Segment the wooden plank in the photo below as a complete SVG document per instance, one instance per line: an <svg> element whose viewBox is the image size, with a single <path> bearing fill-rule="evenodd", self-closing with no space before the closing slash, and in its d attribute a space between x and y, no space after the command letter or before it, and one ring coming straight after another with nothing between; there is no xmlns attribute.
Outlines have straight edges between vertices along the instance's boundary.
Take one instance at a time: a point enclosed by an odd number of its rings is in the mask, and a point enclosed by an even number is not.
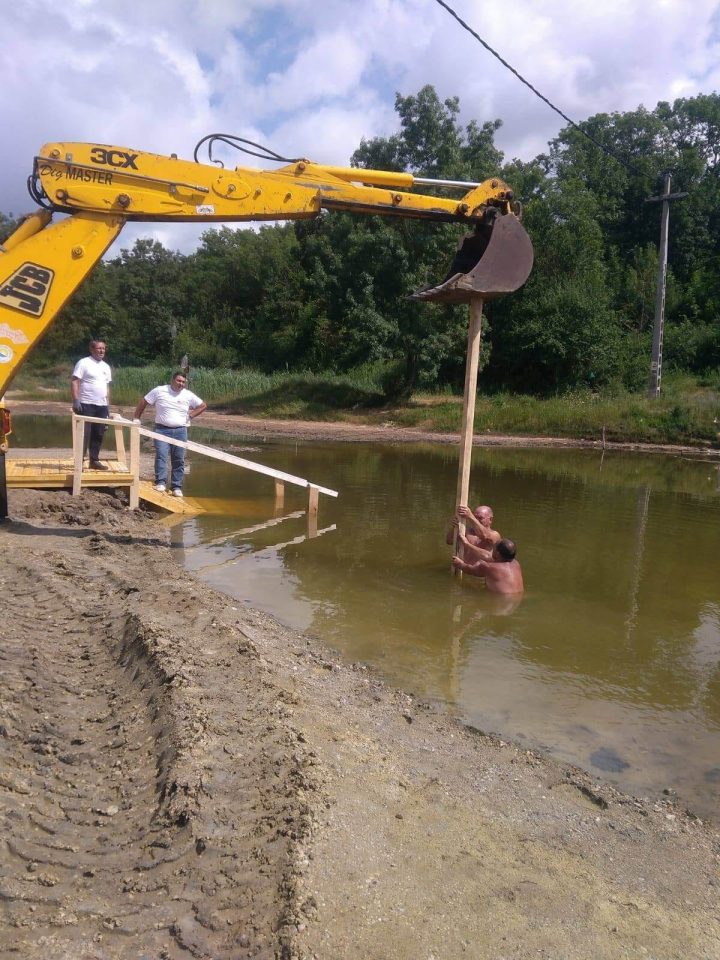
<svg viewBox="0 0 720 960"><path fill-rule="evenodd" d="M151 481L140 481L139 490L139 497L145 501L161 508L169 513L193 515L204 512L204 509L194 497L175 497L170 493L156 491Z"/></svg>
<svg viewBox="0 0 720 960"><path fill-rule="evenodd" d="M84 423L82 419L73 414L73 447L74 463L72 489L72 495L77 496L80 494L82 483L83 451L84 439Z"/></svg>
<svg viewBox="0 0 720 960"><path fill-rule="evenodd" d="M178 441L142 427L137 422L118 417L112 419L80 416L72 414L73 457L69 459L63 457L18 459L13 461L12 476L8 477L8 486L34 488L71 488L73 496L78 496L83 486L92 487L128 486L129 490L129 506L135 510L141 498L170 512L194 514L206 511L201 503L190 498L174 498L154 491L152 484L139 478L140 462L139 435L166 442L206 456L268 476L275 479L275 509L277 513L283 507L286 482L309 489L309 522L316 531L318 499L320 493L333 497L339 496L337 491L310 482L305 479L190 441ZM82 469L85 423L101 423L113 426L116 433L117 462L107 462L108 470ZM128 464L122 432L123 427L130 428L130 455Z"/></svg>
<svg viewBox="0 0 720 960"><path fill-rule="evenodd" d="M192 441L179 441L139 426L130 420L116 416L112 419L95 417L79 416L72 413L73 431L74 473L73 494L77 495L82 484L82 437L85 423L100 423L112 426L118 429L120 424L131 429L131 436L136 431L141 435L154 440L156 439L203 455L271 477L278 481L306 488L312 485L308 480L215 449ZM331 497L337 497L339 492L316 484L312 484L318 492ZM79 456L80 470L78 473L78 457ZM78 435L78 429L83 432Z"/></svg>
<svg viewBox="0 0 720 960"><path fill-rule="evenodd" d="M141 435L152 439L156 439L203 455L212 458L256 472L296 486L307 487L311 484L305 479L238 457L192 441L180 441L141 427L139 431ZM317 490L327 496L337 497L339 492L319 485L314 485ZM132 421L124 421L128 424Z"/></svg>
<svg viewBox="0 0 720 960"><path fill-rule="evenodd" d="M459 505L468 503L471 460L479 358L482 324L483 300L479 297L473 297L469 304L469 322L462 421L456 503L456 510ZM465 523L460 522L455 543L456 554L462 556L462 545L459 539L459 533L465 531ZM461 571L456 572L461 576Z"/></svg>
<svg viewBox="0 0 720 960"><path fill-rule="evenodd" d="M117 454L117 459L119 463L126 464L127 462L123 427L115 425L114 429L116 450Z"/></svg>
<svg viewBox="0 0 720 960"><path fill-rule="evenodd" d="M32 458L26 457L22 459L8 459L8 482L15 488L57 488L64 487L72 490L75 480L75 464L73 459ZM87 469L81 472L81 485L85 487L130 486L132 478L126 466L112 461L107 461L109 469L105 471Z"/></svg>
<svg viewBox="0 0 720 960"><path fill-rule="evenodd" d="M140 442L139 425L130 428L130 461L129 466L132 477L132 481L129 492L129 503L130 509L137 509L139 504L140 490Z"/></svg>

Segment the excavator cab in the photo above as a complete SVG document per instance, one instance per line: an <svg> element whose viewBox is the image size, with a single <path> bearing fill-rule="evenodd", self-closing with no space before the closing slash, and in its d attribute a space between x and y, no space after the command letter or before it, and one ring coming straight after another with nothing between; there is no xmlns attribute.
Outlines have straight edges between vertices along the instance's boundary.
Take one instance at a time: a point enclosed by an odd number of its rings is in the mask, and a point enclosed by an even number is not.
<svg viewBox="0 0 720 960"><path fill-rule="evenodd" d="M533 266L533 248L529 237L515 212L502 213L497 207L489 207L477 222L473 231L463 238L446 276L440 284L417 292L411 296L411 300L450 303L465 303L476 297L491 300L519 289L527 279Z"/></svg>

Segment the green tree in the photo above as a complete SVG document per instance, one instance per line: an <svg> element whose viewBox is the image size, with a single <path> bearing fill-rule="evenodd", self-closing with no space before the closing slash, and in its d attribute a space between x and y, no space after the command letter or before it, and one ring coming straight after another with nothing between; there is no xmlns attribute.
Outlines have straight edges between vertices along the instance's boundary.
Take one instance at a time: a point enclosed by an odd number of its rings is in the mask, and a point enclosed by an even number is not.
<svg viewBox="0 0 720 960"><path fill-rule="evenodd" d="M123 312L118 293L118 270L110 264L100 261L95 267L87 281L78 289L50 329L43 342L43 355L54 358L74 358L84 354L90 339L101 338L107 340L109 347L109 356L112 363L122 362L125 358L124 344L118 342L116 338L118 319Z"/></svg>
<svg viewBox="0 0 720 960"><path fill-rule="evenodd" d="M185 289L185 257L179 253L166 250L160 242L147 239L138 239L131 250L123 250L119 258L111 263L117 274L117 291L120 308L113 322L112 331L116 353L122 355L126 362L175 361L173 345L187 315Z"/></svg>
<svg viewBox="0 0 720 960"><path fill-rule="evenodd" d="M268 371L292 364L296 356L299 333L300 287L297 264L297 243L292 225L262 226L259 231L223 229L204 233L201 248L188 263L188 309L194 320L182 339L184 346L196 358L200 355L213 356L231 364L254 364Z"/></svg>
<svg viewBox="0 0 720 960"><path fill-rule="evenodd" d="M523 290L490 306L493 364L485 379L490 385L536 392L554 392L581 385L600 385L620 376L619 360L622 331L611 303L604 257L604 237L597 218L597 200L593 193L575 181L566 182L554 181L546 185L542 198L531 202L526 209L526 225L535 243L535 268Z"/></svg>
<svg viewBox="0 0 720 960"><path fill-rule="evenodd" d="M354 226L352 231L373 230L378 244L374 251L366 247L364 260L366 339L372 341L380 330L382 347L388 354L401 360L403 369L401 388L408 392L415 384L462 383L463 377L466 311L457 307L413 304L406 299L411 292L437 283L445 276L462 231L456 226L403 220L369 228ZM396 95L396 109L400 118L400 131L390 137L363 141L350 160L354 166L407 171L426 178L479 182L498 174L503 156L494 143L494 135L501 125L499 120L461 125L459 121L460 105L457 96L441 101L433 87L425 86L415 96ZM364 338L356 334L355 340L359 350ZM382 325L377 322L378 315L386 319ZM368 302L371 287L373 303ZM370 342L364 348L373 350Z"/></svg>

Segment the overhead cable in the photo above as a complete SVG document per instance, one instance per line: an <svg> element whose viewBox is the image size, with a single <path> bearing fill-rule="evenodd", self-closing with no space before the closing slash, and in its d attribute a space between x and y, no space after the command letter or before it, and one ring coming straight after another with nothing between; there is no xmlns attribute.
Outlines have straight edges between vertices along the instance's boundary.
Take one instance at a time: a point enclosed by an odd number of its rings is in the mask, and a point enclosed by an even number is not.
<svg viewBox="0 0 720 960"><path fill-rule="evenodd" d="M542 94L495 50L472 28L443 0L435 0L442 7L490 53L505 67L512 73L538 97L575 129L590 141L607 155L614 159L628 170L632 170L632 167L610 148L601 143L583 129L579 124L574 121Z"/></svg>

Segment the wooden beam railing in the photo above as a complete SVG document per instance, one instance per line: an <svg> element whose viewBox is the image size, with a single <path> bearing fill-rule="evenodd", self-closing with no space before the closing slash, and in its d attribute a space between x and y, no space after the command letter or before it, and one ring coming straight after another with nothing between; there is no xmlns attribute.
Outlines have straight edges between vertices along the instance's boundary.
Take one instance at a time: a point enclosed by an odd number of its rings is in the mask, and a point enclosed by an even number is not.
<svg viewBox="0 0 720 960"><path fill-rule="evenodd" d="M208 457L264 475L274 479L276 506L284 501L284 487L286 483L308 489L308 515L313 518L317 516L319 494L335 498L339 495L337 491L312 483L306 479L256 463L193 441L180 441L141 426L140 422L118 417L107 419L73 414L73 444L74 458L73 495L79 495L82 480L84 424L89 423L101 423L115 428L118 459L125 458L125 448L122 428L130 429L130 455L126 465L139 490L140 448L140 436L162 441ZM135 502L129 505L134 509L137 505L137 492Z"/></svg>
<svg viewBox="0 0 720 960"><path fill-rule="evenodd" d="M131 509L137 509L139 502L140 476L140 458L139 435L132 422L119 418L101 418L79 415L72 413L73 460L73 475L72 496L79 496L82 487L85 423L101 423L114 428L118 464L127 470L128 477L127 481L117 481L118 485L126 485L129 489L129 505ZM130 429L130 455L127 457L123 428Z"/></svg>
<svg viewBox="0 0 720 960"><path fill-rule="evenodd" d="M338 497L337 491L312 483L306 479L295 476L236 456L193 441L180 441L140 426L139 435L155 440L159 440L215 459L259 473L272 478L281 483L287 483L317 491L331 497ZM120 422L132 424L132 421L120 421Z"/></svg>

